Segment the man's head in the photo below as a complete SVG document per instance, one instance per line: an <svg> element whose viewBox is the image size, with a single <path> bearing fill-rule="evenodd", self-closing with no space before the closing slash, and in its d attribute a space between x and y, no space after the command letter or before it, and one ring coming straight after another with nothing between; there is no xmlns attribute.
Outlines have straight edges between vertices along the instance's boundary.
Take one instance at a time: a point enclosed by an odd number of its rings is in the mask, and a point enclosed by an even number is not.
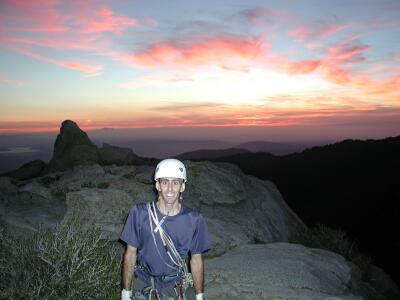
<svg viewBox="0 0 400 300"><path fill-rule="evenodd" d="M167 159L160 161L156 168L154 178L156 182L156 188L159 193L159 196L168 204L172 204L179 200L180 195L185 189L185 182L187 181L186 170L185 166L181 161L174 159Z"/></svg>

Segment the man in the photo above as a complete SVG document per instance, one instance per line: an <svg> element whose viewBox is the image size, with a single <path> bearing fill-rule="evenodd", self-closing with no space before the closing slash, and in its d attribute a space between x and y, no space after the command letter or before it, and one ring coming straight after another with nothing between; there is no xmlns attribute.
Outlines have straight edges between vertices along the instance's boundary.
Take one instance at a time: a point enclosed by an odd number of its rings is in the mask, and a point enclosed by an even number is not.
<svg viewBox="0 0 400 300"><path fill-rule="evenodd" d="M132 287L133 274L148 286L152 286L156 290L149 290L150 294L154 292L162 300L162 292L167 289L181 295L193 280L197 300L203 300L204 286L204 271L202 253L211 250L211 244L206 224L201 214L185 206L182 202L182 194L185 190L187 179L185 166L177 159L164 159L157 165L154 177L156 189L158 193L158 201L150 203L139 203L132 208L129 214L120 237L126 244L122 268L122 285L121 300L132 300ZM190 252L190 266L192 277L188 271L187 261ZM179 295L175 299L181 299Z"/></svg>

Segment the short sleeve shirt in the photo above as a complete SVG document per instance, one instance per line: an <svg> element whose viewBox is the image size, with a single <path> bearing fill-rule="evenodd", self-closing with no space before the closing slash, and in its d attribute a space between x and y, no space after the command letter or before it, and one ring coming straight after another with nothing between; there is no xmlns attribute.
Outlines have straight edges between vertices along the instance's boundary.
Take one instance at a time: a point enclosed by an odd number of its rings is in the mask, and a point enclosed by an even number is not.
<svg viewBox="0 0 400 300"><path fill-rule="evenodd" d="M161 238L158 232L151 234L151 228L146 203L139 203L132 208L127 218L121 234L120 239L126 243L138 249L138 261L144 263L150 271L153 276L169 275L174 272L176 272L176 268L169 257L167 252L163 245ZM183 204L179 213L174 216L166 216L161 226L164 230L171 238L176 248L184 260L190 251L193 255L209 251L212 247L208 231L207 226L201 214L191 209ZM161 220L164 216L155 205L159 220ZM154 222L153 229L155 229Z"/></svg>

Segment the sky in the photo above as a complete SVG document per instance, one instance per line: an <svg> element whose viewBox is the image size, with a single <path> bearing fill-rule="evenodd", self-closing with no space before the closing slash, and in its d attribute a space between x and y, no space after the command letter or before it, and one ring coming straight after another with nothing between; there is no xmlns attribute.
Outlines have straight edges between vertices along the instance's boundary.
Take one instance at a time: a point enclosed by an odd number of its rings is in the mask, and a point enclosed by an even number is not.
<svg viewBox="0 0 400 300"><path fill-rule="evenodd" d="M247 1L119 0L114 1L0 0L0 135L31 132L58 131L62 120L72 119L84 130L103 128L143 128L156 130L163 128L193 130L201 128L203 132L227 132L237 128L251 139L251 132L282 133L281 138L289 137L298 139L339 137L348 138L377 138L400 135L400 1L371 0L303 1L286 0L278 1Z"/></svg>

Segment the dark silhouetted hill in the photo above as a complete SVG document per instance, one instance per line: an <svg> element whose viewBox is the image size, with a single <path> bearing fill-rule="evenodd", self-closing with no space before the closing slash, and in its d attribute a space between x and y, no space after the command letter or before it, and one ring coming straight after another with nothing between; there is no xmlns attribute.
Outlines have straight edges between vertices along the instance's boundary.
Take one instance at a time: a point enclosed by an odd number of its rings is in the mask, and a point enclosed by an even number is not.
<svg viewBox="0 0 400 300"><path fill-rule="evenodd" d="M207 159L212 159L227 156L229 156L242 153L249 153L250 151L246 149L233 148L230 148L226 149L220 149L216 150L210 149L204 149L188 152L183 153L178 155L177 158L181 160L186 160Z"/></svg>
<svg viewBox="0 0 400 300"><path fill-rule="evenodd" d="M283 156L277 156L267 153L246 153L217 158L212 160L234 163L238 165L245 173L254 175L262 179L270 180L275 183L289 205L307 225L314 225L319 222L333 227L342 229L349 233L357 242L362 250L373 257L377 265L381 266L400 283L399 268L400 238L399 234L400 218L400 136L377 140L346 140L338 143L307 149L300 153L295 153Z"/></svg>

